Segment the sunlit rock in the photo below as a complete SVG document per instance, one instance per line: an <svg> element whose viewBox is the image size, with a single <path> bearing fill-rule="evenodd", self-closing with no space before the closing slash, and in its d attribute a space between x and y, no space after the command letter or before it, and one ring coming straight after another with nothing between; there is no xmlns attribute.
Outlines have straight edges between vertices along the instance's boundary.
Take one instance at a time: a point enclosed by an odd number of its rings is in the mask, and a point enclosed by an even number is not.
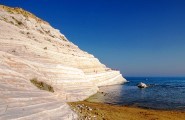
<svg viewBox="0 0 185 120"><path fill-rule="evenodd" d="M146 84L141 82L141 84L140 82L137 86L140 88L144 88L148 87Z"/></svg>
<svg viewBox="0 0 185 120"><path fill-rule="evenodd" d="M122 76L119 71L112 70L99 62L99 60L92 55L79 49L78 47L72 43L58 30L53 28L46 22L26 11L20 8L12 8L0 5L0 92L1 90L0 99L0 119L6 120L7 119L41 119L39 118L48 119L48 118L55 119L70 119L76 118L77 115L73 112L65 102L83 100L98 91L98 86L101 86L124 83L126 81ZM43 82L53 87L54 94L47 91L41 90L34 86L29 80L36 78L41 83Z"/></svg>

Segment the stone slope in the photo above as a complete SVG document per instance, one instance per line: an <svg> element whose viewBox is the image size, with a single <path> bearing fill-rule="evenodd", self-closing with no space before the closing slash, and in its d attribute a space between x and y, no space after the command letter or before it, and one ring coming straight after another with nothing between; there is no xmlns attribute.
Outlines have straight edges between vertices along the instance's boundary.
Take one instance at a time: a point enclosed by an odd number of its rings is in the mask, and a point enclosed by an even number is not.
<svg viewBox="0 0 185 120"><path fill-rule="evenodd" d="M36 117L42 119L43 114L47 118L55 119L61 117L68 119L76 118L76 116L64 102L82 100L97 92L99 86L117 84L127 81L122 76L119 71L112 70L99 62L99 60L92 55L79 49L78 47L69 41L67 39L59 30L53 28L46 22L38 18L32 14L19 8L12 8L0 5L0 86L1 95L0 100L0 119L18 118L29 119ZM38 89L30 83L30 79L37 78L39 81L43 81L52 86L53 86L55 92L52 94ZM26 112L18 115L23 107ZM65 109L66 114L61 113L60 109ZM5 106L10 105L10 109ZM55 115L50 113L58 113Z"/></svg>

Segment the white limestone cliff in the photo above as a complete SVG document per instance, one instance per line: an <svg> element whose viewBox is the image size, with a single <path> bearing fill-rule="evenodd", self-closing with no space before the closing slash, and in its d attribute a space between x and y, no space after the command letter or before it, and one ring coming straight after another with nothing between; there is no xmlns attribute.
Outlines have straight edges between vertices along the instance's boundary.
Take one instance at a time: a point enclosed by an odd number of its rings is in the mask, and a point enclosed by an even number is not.
<svg viewBox="0 0 185 120"><path fill-rule="evenodd" d="M123 83L126 81L122 76L119 71L112 70L99 62L99 60L92 55L79 49L76 45L67 40L67 38L56 29L52 28L48 23L38 18L32 14L20 8L12 8L0 5L0 93L0 119L60 119L58 118L67 119L76 119L77 115L73 112L65 102L83 100L98 91L98 86L110 85ZM53 94L46 91L40 90L33 85L30 80L36 77L39 81L43 81L53 87L55 92Z"/></svg>

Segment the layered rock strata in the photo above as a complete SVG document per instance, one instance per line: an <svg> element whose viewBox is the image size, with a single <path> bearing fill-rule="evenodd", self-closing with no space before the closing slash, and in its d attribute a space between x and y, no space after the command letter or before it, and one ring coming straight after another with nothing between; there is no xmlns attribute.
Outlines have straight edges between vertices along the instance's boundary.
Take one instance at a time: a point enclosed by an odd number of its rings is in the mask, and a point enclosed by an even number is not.
<svg viewBox="0 0 185 120"><path fill-rule="evenodd" d="M99 62L99 60L92 55L79 49L78 47L69 41L67 39L59 30L53 28L46 22L38 18L32 14L20 8L12 8L0 5L0 10L0 93L0 119L34 119L32 118L42 119L46 118L53 119L61 118L66 119L72 119L77 117L75 113L73 113L65 102L82 100L97 92L99 86L118 84L122 83L126 81L122 76L119 71L112 70ZM50 85L54 88L55 93L50 93L46 91L40 90L33 85L29 80L36 78L40 81L42 81Z"/></svg>

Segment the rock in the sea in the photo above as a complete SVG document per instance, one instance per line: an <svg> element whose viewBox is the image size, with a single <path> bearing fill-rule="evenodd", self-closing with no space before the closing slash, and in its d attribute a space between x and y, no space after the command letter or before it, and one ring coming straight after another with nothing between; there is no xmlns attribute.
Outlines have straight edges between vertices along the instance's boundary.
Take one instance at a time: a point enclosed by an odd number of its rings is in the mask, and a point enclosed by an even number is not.
<svg viewBox="0 0 185 120"><path fill-rule="evenodd" d="M137 86L140 88L144 88L148 87L146 84L141 82L141 84L140 82Z"/></svg>

